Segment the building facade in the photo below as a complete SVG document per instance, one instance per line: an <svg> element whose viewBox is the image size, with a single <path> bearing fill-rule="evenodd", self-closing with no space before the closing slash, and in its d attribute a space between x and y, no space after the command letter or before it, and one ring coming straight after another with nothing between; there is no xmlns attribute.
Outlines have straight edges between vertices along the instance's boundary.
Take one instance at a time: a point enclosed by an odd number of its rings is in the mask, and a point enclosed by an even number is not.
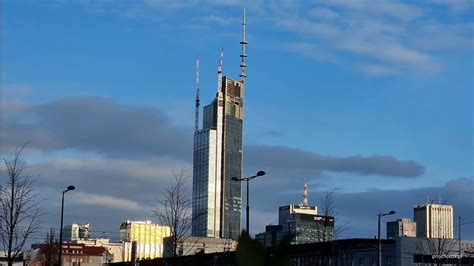
<svg viewBox="0 0 474 266"><path fill-rule="evenodd" d="M163 256L163 239L171 235L171 228L167 226L163 226L155 224L150 221L132 221L128 220L123 222L120 227L120 231L122 246L122 257L123 261L131 261L137 259L151 259Z"/></svg>
<svg viewBox="0 0 474 266"><path fill-rule="evenodd" d="M111 257L112 258L108 261L115 262L120 262L124 261L123 255L123 247L122 243L118 243L110 242L110 239L106 238L95 238L97 239L81 240L75 241L75 243L87 245L86 246L98 247L102 247L106 249L109 253Z"/></svg>
<svg viewBox="0 0 474 266"><path fill-rule="evenodd" d="M207 253L211 253L226 252L235 251L237 247L237 241L229 239L218 238L200 237L192 237L192 236L184 239L180 244L178 248L178 256L184 256L193 255L200 252ZM172 241L171 237L165 237L164 240L164 257L172 257Z"/></svg>
<svg viewBox="0 0 474 266"><path fill-rule="evenodd" d="M76 266L99 266L113 262L112 256L105 247L101 247L88 246L84 244L67 242L62 244L62 260L61 265ZM58 247L47 244L40 244L38 247L29 251L25 265L39 266L48 265L56 265L58 257L57 258ZM48 262L48 257L53 260Z"/></svg>
<svg viewBox="0 0 474 266"><path fill-rule="evenodd" d="M387 229L387 238L404 237L416 237L416 222L415 222L408 218L403 218L395 221L387 222L386 231Z"/></svg>
<svg viewBox="0 0 474 266"><path fill-rule="evenodd" d="M193 171L192 235L198 237L228 238L237 239L240 233L241 210L242 206L241 189L241 184L230 179L233 177L242 177L243 144L242 140L243 132L244 98L245 58L245 33L242 42L243 47L240 80L235 80L221 74L222 60L218 68L218 87L216 96L212 103L204 107L202 129L198 127L199 107L199 89L197 85L196 102L196 122L194 138ZM244 33L245 31L245 14L244 16Z"/></svg>
<svg viewBox="0 0 474 266"><path fill-rule="evenodd" d="M90 237L90 233L92 229L90 224L85 224L83 225L74 223L74 224L64 226L63 229L63 241L69 241L88 240Z"/></svg>
<svg viewBox="0 0 474 266"><path fill-rule="evenodd" d="M417 232L416 235L417 237L438 238L445 238L452 239L454 235L453 212L453 206L449 205L437 204L430 203L428 204L418 205L414 206L414 220L416 223Z"/></svg>

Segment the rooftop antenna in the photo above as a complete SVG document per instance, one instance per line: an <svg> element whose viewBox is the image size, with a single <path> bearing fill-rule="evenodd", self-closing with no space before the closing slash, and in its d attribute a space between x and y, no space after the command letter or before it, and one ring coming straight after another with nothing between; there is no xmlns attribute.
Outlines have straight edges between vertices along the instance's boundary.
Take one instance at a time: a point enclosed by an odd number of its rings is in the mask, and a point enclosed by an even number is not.
<svg viewBox="0 0 474 266"><path fill-rule="evenodd" d="M220 57L218 63L218 71L217 69L218 77L218 92L220 92L222 87L222 70L224 55L224 49L221 49Z"/></svg>
<svg viewBox="0 0 474 266"><path fill-rule="evenodd" d="M200 87L200 62L199 55L197 55L196 62L196 74L195 72L196 78L196 90L195 109L195 131L196 133L199 129L199 113L200 101L199 97Z"/></svg>
<svg viewBox="0 0 474 266"><path fill-rule="evenodd" d="M240 63L241 70L241 74L239 75L241 79L241 80L243 83L246 77L245 71L246 67L245 58L247 57L245 48L247 43L246 40L246 10L244 7L243 12L243 19L242 24L243 28L242 35L242 39L240 43L242 46L242 52L240 56L241 58L241 65Z"/></svg>
<svg viewBox="0 0 474 266"><path fill-rule="evenodd" d="M304 186L303 202L303 206L308 206L308 200L307 185L306 179L305 177Z"/></svg>

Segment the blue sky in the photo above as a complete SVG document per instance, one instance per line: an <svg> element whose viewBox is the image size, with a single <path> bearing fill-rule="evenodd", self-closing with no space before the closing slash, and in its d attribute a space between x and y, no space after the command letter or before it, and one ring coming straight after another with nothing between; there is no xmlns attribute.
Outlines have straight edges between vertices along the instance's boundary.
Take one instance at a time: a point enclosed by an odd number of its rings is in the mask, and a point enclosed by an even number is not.
<svg viewBox="0 0 474 266"><path fill-rule="evenodd" d="M27 156L32 170L42 175L39 186L54 207L54 194L70 183L82 184L71 201L78 211L69 213L74 221L94 223L97 227L117 232L120 219L150 219L149 205L167 183L171 171L184 166L191 176L191 168L195 58L199 53L201 61L201 99L204 104L211 100L217 88L216 70L220 48L225 49L223 72L232 77L238 77L242 8L246 6L248 15L248 62L245 98L245 173L250 174L264 166L269 174L254 184L256 216L252 224L253 232L262 231L265 224L275 222L278 205L300 202L303 179L308 177L313 203L326 191L337 188L341 199L366 198L392 193L409 199L403 205L395 200L361 202L361 206L369 206L364 216L346 208L347 202L339 202L341 215L345 220L372 221L378 210L397 209L401 216L412 217L411 206L431 198L445 198L465 220L474 220L472 203L473 181L473 103L474 43L473 2L436 0L419 2L371 1L177 1L173 2L154 0L132 1L21 1L3 1L2 9L2 155L8 158L13 147L26 141L31 141ZM373 236L373 224L361 222L354 225L352 236ZM117 216L107 217L93 211L101 206L113 209ZM52 207L48 218L53 225L56 210ZM142 191L139 197L133 191Z"/></svg>

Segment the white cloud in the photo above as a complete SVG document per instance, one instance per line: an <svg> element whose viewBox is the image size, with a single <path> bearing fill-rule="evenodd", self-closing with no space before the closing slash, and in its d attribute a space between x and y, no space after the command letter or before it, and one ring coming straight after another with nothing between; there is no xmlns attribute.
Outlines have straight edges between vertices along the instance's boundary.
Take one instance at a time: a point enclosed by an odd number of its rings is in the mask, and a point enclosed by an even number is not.
<svg viewBox="0 0 474 266"><path fill-rule="evenodd" d="M109 207L115 208L123 210L139 210L143 209L138 203L134 201L121 198L118 198L106 195L90 194L89 193L75 192L73 197L71 195L71 201L88 205L100 206ZM104 189L108 189L105 186Z"/></svg>

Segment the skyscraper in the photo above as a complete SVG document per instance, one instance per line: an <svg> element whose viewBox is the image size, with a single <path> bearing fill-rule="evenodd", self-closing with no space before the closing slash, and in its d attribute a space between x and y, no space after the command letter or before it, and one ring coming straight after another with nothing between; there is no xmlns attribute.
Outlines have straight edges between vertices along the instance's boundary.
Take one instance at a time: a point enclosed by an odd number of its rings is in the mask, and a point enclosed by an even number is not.
<svg viewBox="0 0 474 266"><path fill-rule="evenodd" d="M218 83L216 97L210 104L204 107L202 130L198 127L199 109L199 61L197 61L196 112L196 122L194 138L193 183L193 196L192 211L193 215L192 232L193 236L237 239L240 233L241 211L242 202L241 197L241 184L230 179L234 177L242 177L242 165L243 147L242 143L243 127L243 103L245 70L246 66L245 61L246 56L245 51L246 42L245 37L245 10L244 8L243 24L242 45L240 81L222 75L222 63L223 53L221 52L218 69Z"/></svg>

